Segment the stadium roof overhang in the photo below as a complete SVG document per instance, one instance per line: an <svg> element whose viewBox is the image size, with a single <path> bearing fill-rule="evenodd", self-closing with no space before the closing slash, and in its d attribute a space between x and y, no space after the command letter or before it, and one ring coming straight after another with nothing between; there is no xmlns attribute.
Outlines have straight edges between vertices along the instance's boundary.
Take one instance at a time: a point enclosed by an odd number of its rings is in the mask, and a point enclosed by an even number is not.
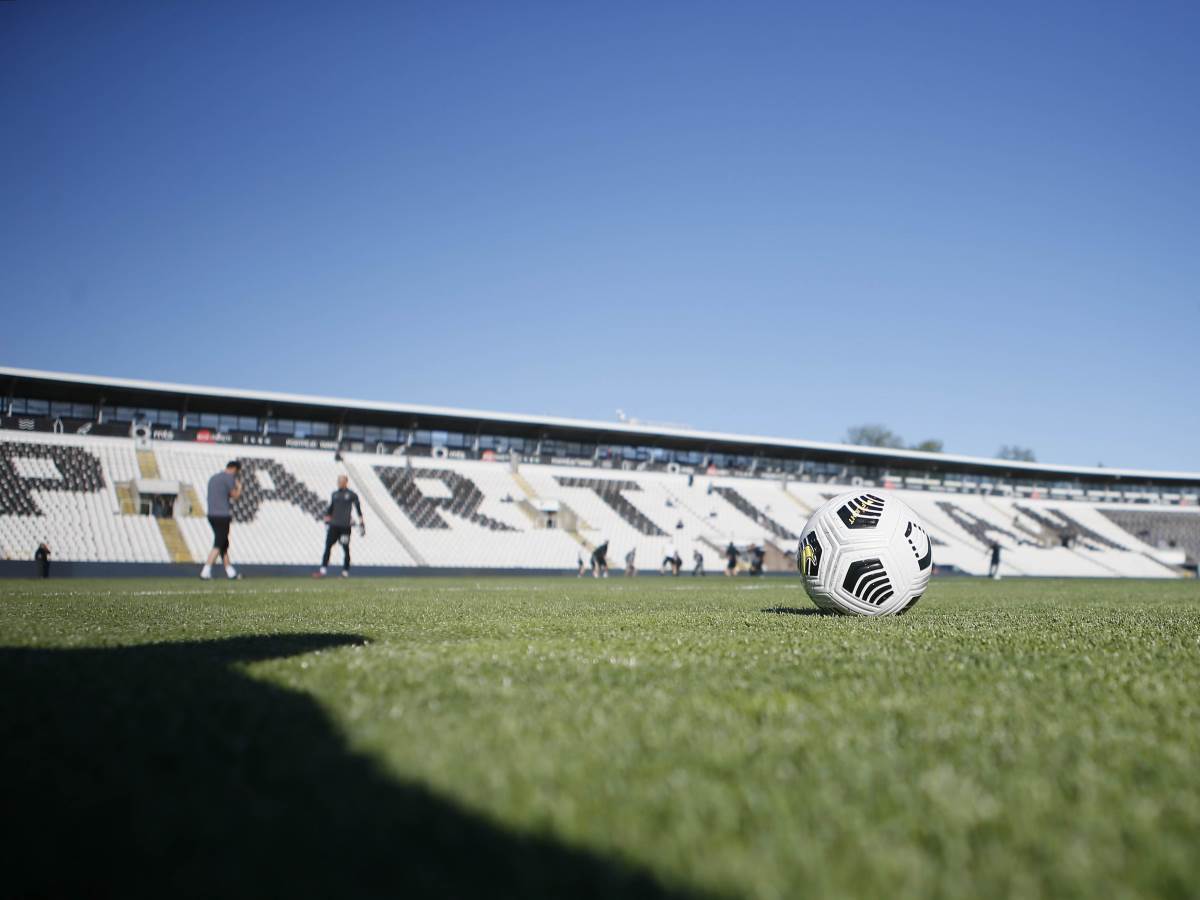
<svg viewBox="0 0 1200 900"><path fill-rule="evenodd" d="M1084 479L1091 482L1152 482L1165 485L1200 485L1200 473L1055 465L1000 460L968 456L644 425L338 398L93 376L0 366L3 395L110 405L173 408L184 410L363 424L607 444L647 446L751 456L768 456L855 465L871 465L1006 478L1061 480Z"/></svg>

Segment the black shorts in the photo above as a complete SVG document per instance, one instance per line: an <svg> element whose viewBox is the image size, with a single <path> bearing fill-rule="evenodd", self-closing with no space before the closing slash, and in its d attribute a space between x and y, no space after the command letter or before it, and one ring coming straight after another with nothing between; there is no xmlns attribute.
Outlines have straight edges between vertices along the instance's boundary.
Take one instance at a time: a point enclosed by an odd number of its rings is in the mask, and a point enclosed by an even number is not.
<svg viewBox="0 0 1200 900"><path fill-rule="evenodd" d="M344 545L348 545L350 541L352 531L351 526L347 526L327 525L327 542L332 546L339 543Z"/></svg>
<svg viewBox="0 0 1200 900"><path fill-rule="evenodd" d="M208 521L213 530L214 536L213 548L227 553L229 546L229 534L231 522L231 517L217 517L209 516Z"/></svg>

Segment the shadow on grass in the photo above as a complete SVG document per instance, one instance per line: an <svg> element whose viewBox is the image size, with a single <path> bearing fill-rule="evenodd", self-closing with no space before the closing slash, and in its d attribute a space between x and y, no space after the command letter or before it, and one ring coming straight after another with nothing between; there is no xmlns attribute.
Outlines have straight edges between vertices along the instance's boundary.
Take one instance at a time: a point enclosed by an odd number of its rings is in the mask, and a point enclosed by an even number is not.
<svg viewBox="0 0 1200 900"><path fill-rule="evenodd" d="M0 895L26 897L186 896L195 897L436 897L501 896L672 897L649 873L543 838L514 833L418 785L399 782L347 747L336 726L309 696L251 679L237 664L365 643L355 635L306 634L101 649L0 649L0 761L3 765L4 817L10 829Z"/></svg>
<svg viewBox="0 0 1200 900"><path fill-rule="evenodd" d="M761 609L760 612L801 616L822 616L829 614L815 607L809 607L801 608L777 606Z"/></svg>

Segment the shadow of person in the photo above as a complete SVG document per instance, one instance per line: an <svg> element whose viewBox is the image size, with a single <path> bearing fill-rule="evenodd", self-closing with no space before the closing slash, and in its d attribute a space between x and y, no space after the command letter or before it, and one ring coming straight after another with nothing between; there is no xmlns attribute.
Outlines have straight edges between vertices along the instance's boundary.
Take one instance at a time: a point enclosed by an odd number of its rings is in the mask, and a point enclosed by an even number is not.
<svg viewBox="0 0 1200 900"><path fill-rule="evenodd" d="M337 728L311 697L247 677L240 664L365 643L355 635L299 634L98 649L0 649L0 754L4 778L5 864L0 871L0 895L19 897L409 897L522 896L667 897L672 893L644 871L538 836L511 831L416 784L399 782L347 747Z"/></svg>

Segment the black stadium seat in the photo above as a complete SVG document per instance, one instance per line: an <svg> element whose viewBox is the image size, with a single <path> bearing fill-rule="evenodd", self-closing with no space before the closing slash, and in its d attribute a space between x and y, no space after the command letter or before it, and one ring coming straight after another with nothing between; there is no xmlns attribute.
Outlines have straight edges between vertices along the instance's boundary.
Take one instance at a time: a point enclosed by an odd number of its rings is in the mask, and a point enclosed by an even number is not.
<svg viewBox="0 0 1200 900"><path fill-rule="evenodd" d="M422 529L449 529L449 525L441 515L443 511L494 531L517 531L510 526L477 511L484 498L483 493L471 479L449 469L413 469L395 466L375 466L374 470L392 498L413 524ZM431 497L424 495L415 478L440 480L450 491L450 497Z"/></svg>
<svg viewBox="0 0 1200 900"><path fill-rule="evenodd" d="M103 489L106 485L100 458L81 448L44 443L0 442L0 515L39 516L43 514L33 498L33 492L48 490L70 492L92 493ZM43 459L53 463L62 478L24 477L19 473L17 460Z"/></svg>

